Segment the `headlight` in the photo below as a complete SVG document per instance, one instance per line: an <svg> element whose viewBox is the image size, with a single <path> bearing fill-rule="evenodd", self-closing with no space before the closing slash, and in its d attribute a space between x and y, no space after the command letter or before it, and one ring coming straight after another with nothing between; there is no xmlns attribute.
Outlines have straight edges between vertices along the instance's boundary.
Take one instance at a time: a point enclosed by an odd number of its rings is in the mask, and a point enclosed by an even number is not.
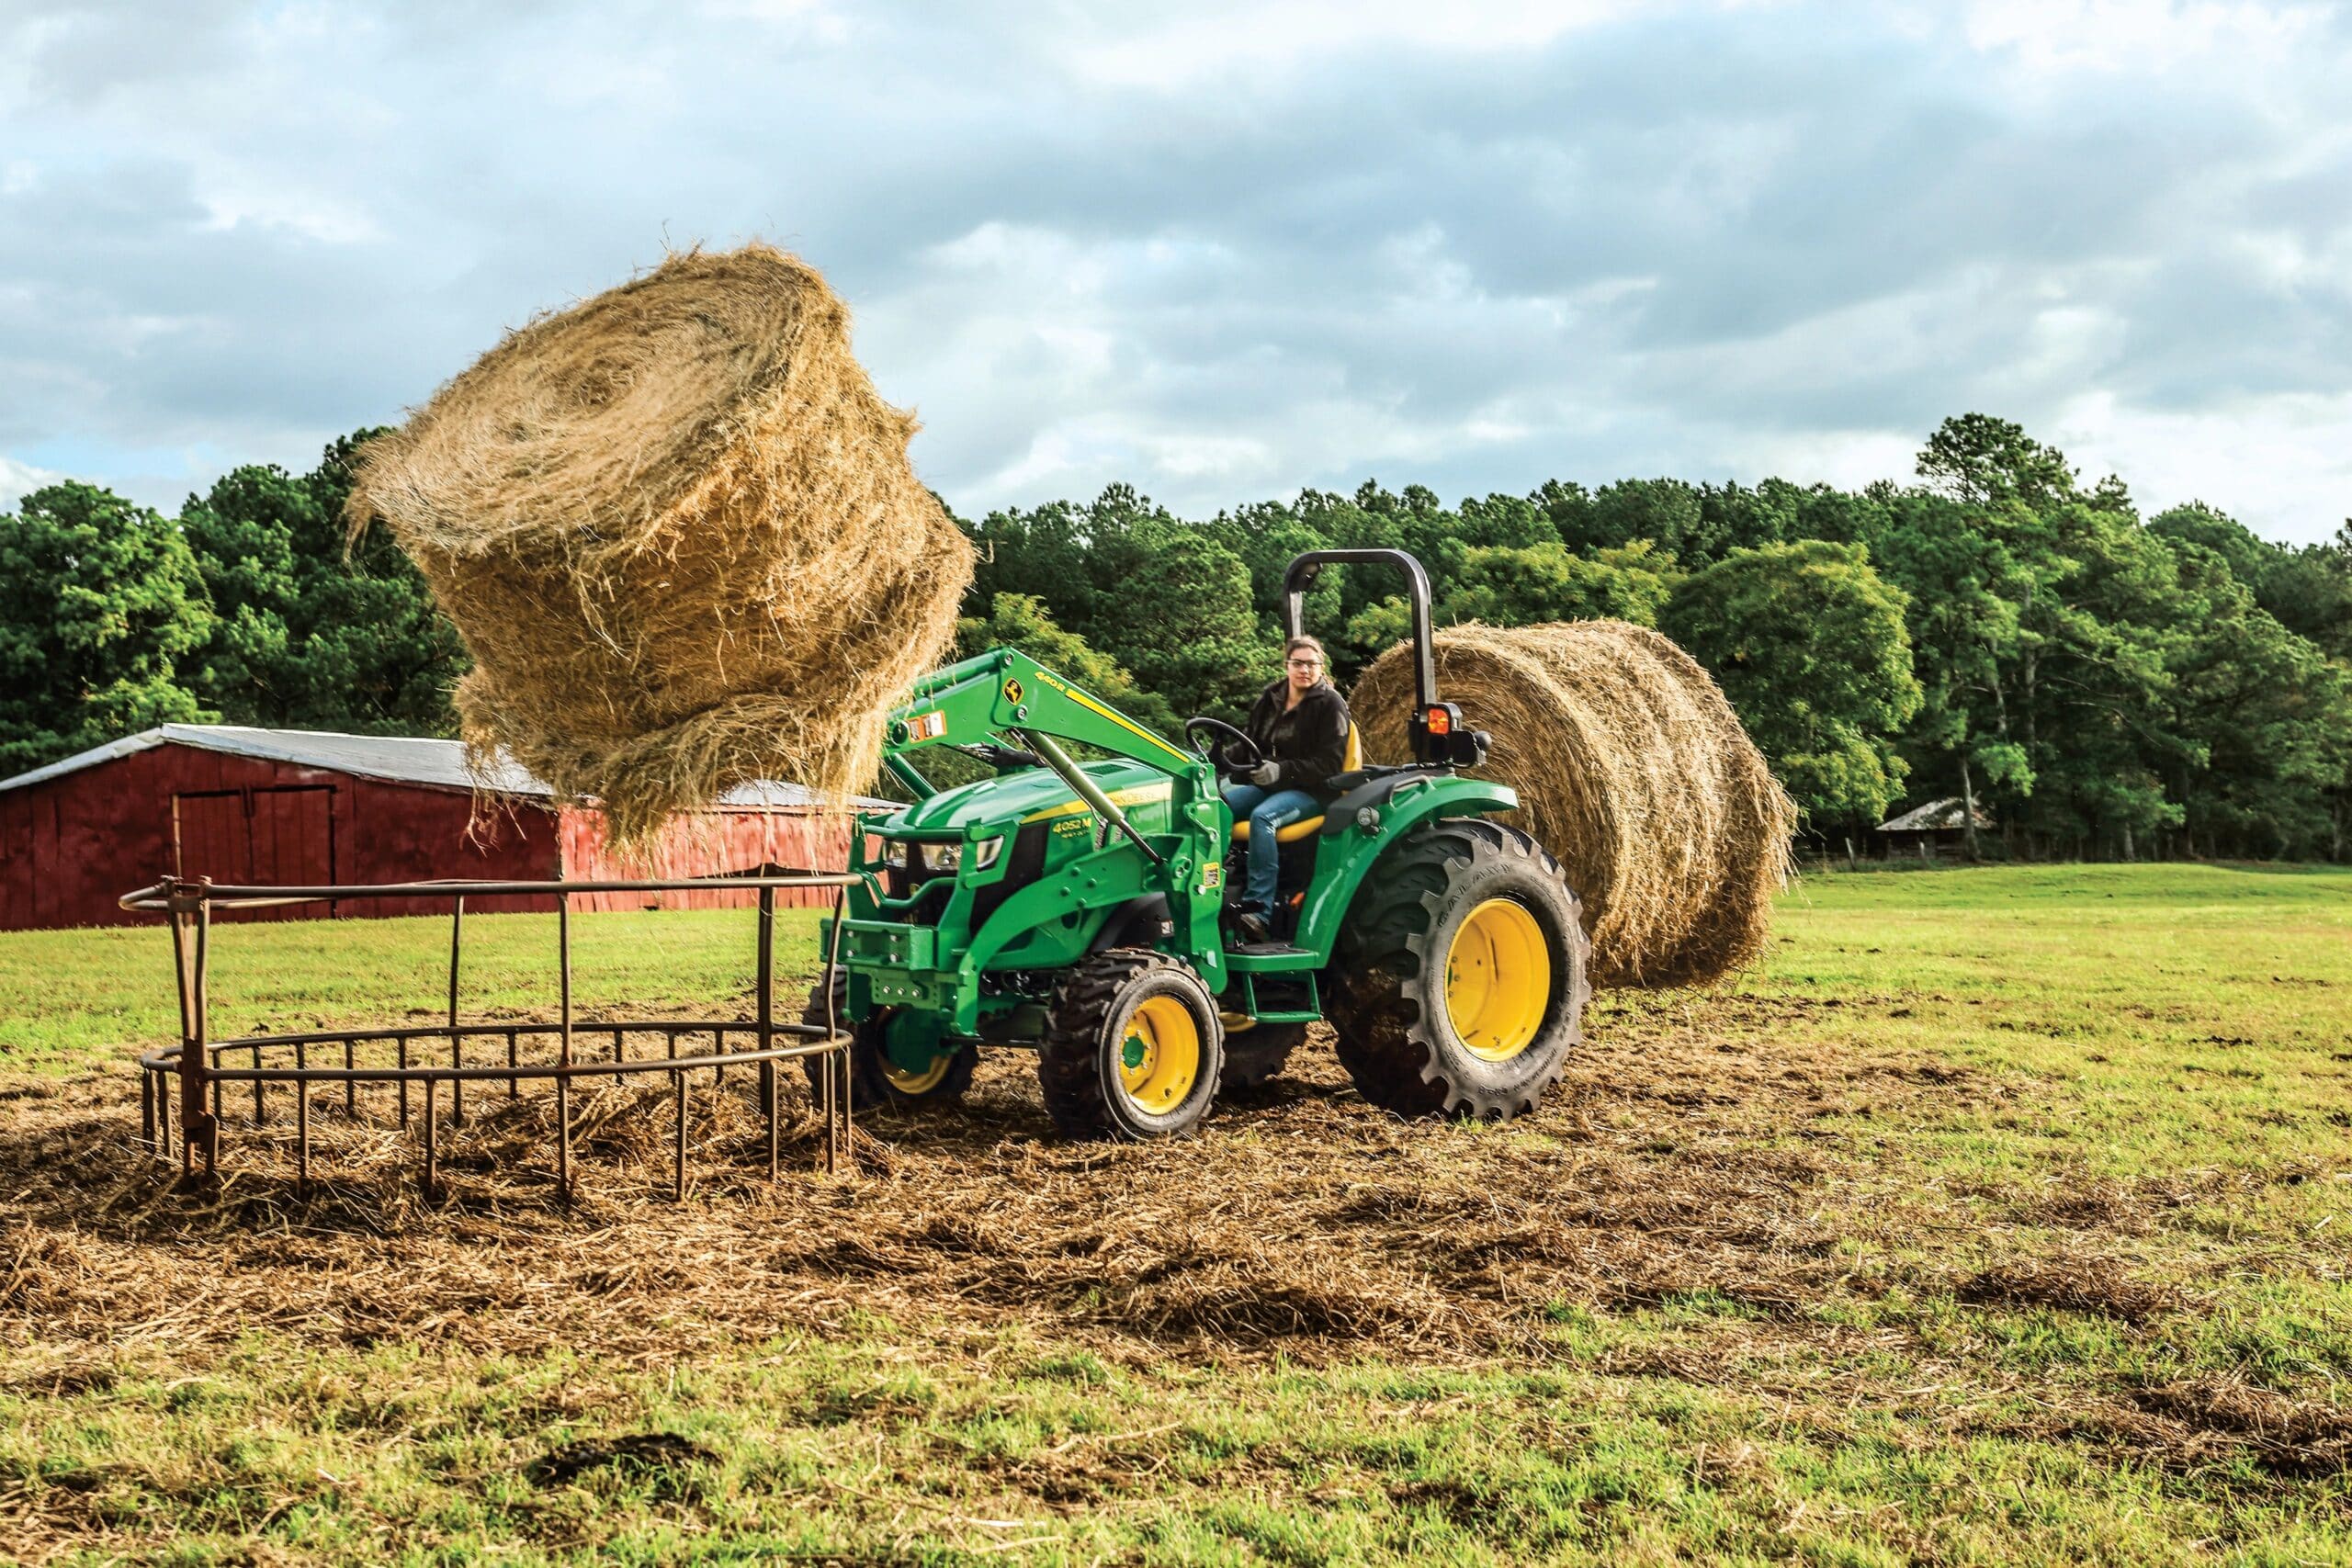
<svg viewBox="0 0 2352 1568"><path fill-rule="evenodd" d="M1001 849L1002 840L1001 836L968 846L963 841L928 842L921 844L921 864L926 875L946 875L955 874L963 866L968 847L973 867L979 870L994 863Z"/></svg>
<svg viewBox="0 0 2352 1568"><path fill-rule="evenodd" d="M908 840L896 839L885 839L880 841L880 852L882 863L890 869L904 870L909 866L910 845Z"/></svg>

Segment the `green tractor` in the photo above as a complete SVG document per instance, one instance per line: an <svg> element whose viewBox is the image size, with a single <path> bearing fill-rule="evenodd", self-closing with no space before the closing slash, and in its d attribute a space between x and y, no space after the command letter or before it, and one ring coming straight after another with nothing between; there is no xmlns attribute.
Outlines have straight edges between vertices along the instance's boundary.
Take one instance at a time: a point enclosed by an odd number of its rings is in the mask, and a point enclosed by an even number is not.
<svg viewBox="0 0 2352 1568"><path fill-rule="evenodd" d="M1176 745L1012 649L999 649L927 675L888 723L886 763L913 803L860 821L852 869L871 874L823 933L841 959L831 991L811 996L806 1018L847 1030L853 1102L866 1106L942 1102L966 1091L981 1046L1035 1051L1046 1107L1065 1133L1148 1139L1195 1126L1218 1091L1272 1077L1317 1019L1332 1022L1340 1057L1365 1099L1397 1114L1505 1119L1530 1109L1560 1075L1589 995L1580 909L1557 862L1523 832L1488 818L1517 806L1513 790L1456 771L1483 761L1488 741L1436 694L1427 576L1413 557L1391 548L1310 551L1289 564L1284 585L1288 627L1298 634L1305 590L1329 563L1399 567L1410 583L1416 672L1411 763L1366 767L1354 737L1325 813L1284 827L1273 942L1238 942L1220 919L1228 888L1240 886L1250 823L1236 823L1218 789L1217 762L1244 773L1260 760L1245 734L1212 717L1193 717ZM946 746L980 757L995 775L944 790L924 778L914 759ZM1080 763L1071 743L1108 755Z"/></svg>

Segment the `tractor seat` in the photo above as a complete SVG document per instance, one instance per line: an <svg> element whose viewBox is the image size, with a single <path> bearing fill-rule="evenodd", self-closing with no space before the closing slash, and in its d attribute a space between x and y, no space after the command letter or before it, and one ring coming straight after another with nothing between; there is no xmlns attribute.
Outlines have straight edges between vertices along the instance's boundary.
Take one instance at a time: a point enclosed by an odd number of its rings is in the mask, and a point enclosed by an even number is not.
<svg viewBox="0 0 2352 1568"><path fill-rule="evenodd" d="M1324 814L1318 813L1282 827L1276 833L1276 843L1287 844L1307 837L1318 831L1327 820ZM1348 773L1363 767L1361 740L1357 728L1351 720L1343 754L1341 773ZM1232 824L1231 840L1238 843L1247 842L1250 836L1250 821L1244 817Z"/></svg>

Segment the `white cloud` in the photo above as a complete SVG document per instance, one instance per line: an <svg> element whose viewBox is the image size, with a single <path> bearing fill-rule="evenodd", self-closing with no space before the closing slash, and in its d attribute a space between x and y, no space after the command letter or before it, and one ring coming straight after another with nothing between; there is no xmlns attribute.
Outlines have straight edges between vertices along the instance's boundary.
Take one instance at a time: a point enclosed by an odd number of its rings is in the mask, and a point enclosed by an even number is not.
<svg viewBox="0 0 2352 1568"><path fill-rule="evenodd" d="M25 494L63 479L65 475L0 455L0 509L13 508Z"/></svg>
<svg viewBox="0 0 2352 1568"><path fill-rule="evenodd" d="M1922 436L1906 431L1866 430L1826 431L1763 438L1732 438L1734 477L1751 481L1766 477L1778 477L1801 485L1823 483L1840 489L1856 490L1882 479L1910 484L1917 451L1925 444Z"/></svg>
<svg viewBox="0 0 2352 1568"><path fill-rule="evenodd" d="M2338 394L2245 397L2188 413L2127 406L2107 392L2086 393L2066 401L2044 433L2089 479L2111 472L2124 477L2143 514L2199 499L2249 524L2258 533L2274 533L2278 517L2297 517L2296 537L2316 540L2352 516L2352 389Z"/></svg>
<svg viewBox="0 0 2352 1568"><path fill-rule="evenodd" d="M1420 0L1293 0L1272 6L1258 0L1223 0L1172 8L1170 19L1134 27L1125 7L1106 13L1121 19L1113 28L1081 28L1065 51L1070 68L1080 80L1101 86L1142 87L1173 93L1222 78L1328 68L1335 59L1396 49L1476 54L1541 48L1566 35L1636 10L1634 0L1453 0L1442 6Z"/></svg>
<svg viewBox="0 0 2352 1568"><path fill-rule="evenodd" d="M2211 67L2216 61L2281 59L2326 24L2330 6L2312 4L2274 5L2225 0L1975 0L1966 7L1965 29L1970 41L1980 50L2005 51L2031 72L2086 72L2109 75Z"/></svg>
<svg viewBox="0 0 2352 1568"><path fill-rule="evenodd" d="M852 35L852 20L828 0L704 0L698 8L703 15L723 21L752 22L805 39L831 44L842 42Z"/></svg>
<svg viewBox="0 0 2352 1568"><path fill-rule="evenodd" d="M800 0L617 1L591 9L408 4L124 5L31 4L0 24L0 447L169 506L233 460L309 467L327 434L394 418L530 313L621 280L675 243L772 236L821 265L856 310L858 348L886 396L919 409L918 464L959 509L1035 502L1126 479L1187 513L1376 475L1454 495L1639 474L1898 480L1938 419L1974 408L2018 420L2090 466L2118 466L2143 500L2197 493L2269 534L2318 538L2344 514L2341 405L2352 389L2352 29L2313 6L1979 2L1894 10L1837 4L1366 3L966 9Z"/></svg>

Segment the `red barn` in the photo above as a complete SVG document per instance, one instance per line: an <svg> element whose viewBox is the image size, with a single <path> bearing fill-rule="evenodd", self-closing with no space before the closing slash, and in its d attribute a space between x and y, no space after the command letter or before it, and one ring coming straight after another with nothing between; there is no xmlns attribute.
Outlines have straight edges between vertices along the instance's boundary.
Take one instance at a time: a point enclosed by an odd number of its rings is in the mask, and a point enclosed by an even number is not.
<svg viewBox="0 0 2352 1568"><path fill-rule="evenodd" d="M737 789L717 809L674 822L650 857L625 862L607 849L600 813L555 802L548 788L511 763L481 784L496 795L481 795L457 740L168 724L0 782L0 929L58 928L147 920L119 909L119 897L169 874L242 885L381 884L447 878L516 880L670 878L753 873L763 867L840 869L846 865L849 823L797 785L764 784ZM443 913L447 902L368 900L249 912L252 919ZM584 895L574 908L745 906L757 895L715 891L656 896ZM469 908L547 908L546 902L483 899ZM831 903L828 890L780 895L786 902Z"/></svg>

